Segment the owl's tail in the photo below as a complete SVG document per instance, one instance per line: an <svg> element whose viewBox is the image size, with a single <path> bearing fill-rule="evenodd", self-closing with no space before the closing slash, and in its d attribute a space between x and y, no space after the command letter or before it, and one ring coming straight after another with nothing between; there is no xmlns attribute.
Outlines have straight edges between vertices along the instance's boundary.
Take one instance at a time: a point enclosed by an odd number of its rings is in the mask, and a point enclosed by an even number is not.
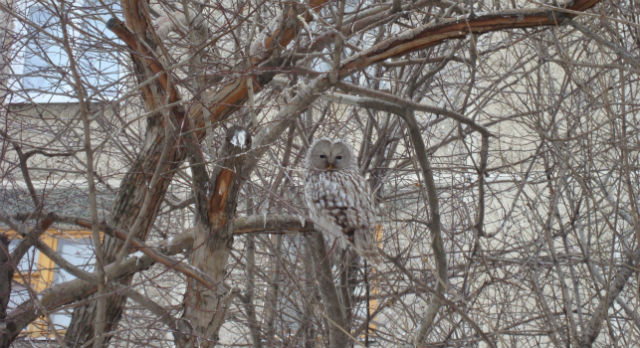
<svg viewBox="0 0 640 348"><path fill-rule="evenodd" d="M356 229L353 236L354 238L354 248L357 253L368 261L375 264L380 264L381 260L381 257L376 245L376 241L373 239L374 235L370 229Z"/></svg>

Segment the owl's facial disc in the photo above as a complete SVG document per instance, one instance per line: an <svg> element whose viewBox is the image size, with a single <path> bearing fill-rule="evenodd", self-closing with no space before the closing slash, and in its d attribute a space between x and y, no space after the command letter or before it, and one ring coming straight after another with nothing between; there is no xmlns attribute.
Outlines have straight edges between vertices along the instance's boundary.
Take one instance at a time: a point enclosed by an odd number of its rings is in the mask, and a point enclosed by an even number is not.
<svg viewBox="0 0 640 348"><path fill-rule="evenodd" d="M314 146L309 159L311 167L320 170L327 170L331 171L338 170L342 170L352 166L352 156L349 148L344 143L340 142L333 143L329 140L319 140Z"/></svg>

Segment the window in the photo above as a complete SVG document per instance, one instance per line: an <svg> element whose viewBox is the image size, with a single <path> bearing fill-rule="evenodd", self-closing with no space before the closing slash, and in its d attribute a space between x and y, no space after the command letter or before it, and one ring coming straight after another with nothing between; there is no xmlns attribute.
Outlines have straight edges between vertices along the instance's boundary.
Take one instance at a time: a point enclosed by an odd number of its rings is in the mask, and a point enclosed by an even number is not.
<svg viewBox="0 0 640 348"><path fill-rule="evenodd" d="M83 85L86 90L86 96L90 102L98 102L114 98L116 94L115 84L119 74L118 54L113 45L116 41L115 35L106 29L106 21L116 13L118 1L100 1L94 0L72 1L49 0L31 1L17 1L14 21L15 55L12 66L12 78L9 89L13 92L11 102L60 103L77 102L77 93L75 81L71 69L71 63L75 62Z"/></svg>
<svg viewBox="0 0 640 348"><path fill-rule="evenodd" d="M52 285L68 281L76 278L59 267L48 257L32 247L17 266L18 271L14 274L9 305L9 311L31 298L38 295ZM92 272L94 268L94 261L93 244L90 231L71 231L49 230L41 236L40 240L49 246L70 263L83 270ZM26 331L26 335L35 338L45 338L50 336L55 329L59 333L68 327L71 317L71 311L67 308L50 314L49 318L55 327L50 328L49 321L44 318L40 318L30 325ZM4 231L0 232L7 234L10 239L9 248L11 252L18 244L20 240L13 231Z"/></svg>
<svg viewBox="0 0 640 348"><path fill-rule="evenodd" d="M90 272L94 272L94 262L93 243L90 237L90 232L87 230L87 234L83 233L77 234L75 238L62 238L58 239L57 248L58 253L72 264L77 267L85 271ZM69 326L72 313L69 309L64 309L51 315L52 323L56 325L56 329L63 329ZM53 284L59 284L74 279L75 277L63 269L56 266L54 269Z"/></svg>

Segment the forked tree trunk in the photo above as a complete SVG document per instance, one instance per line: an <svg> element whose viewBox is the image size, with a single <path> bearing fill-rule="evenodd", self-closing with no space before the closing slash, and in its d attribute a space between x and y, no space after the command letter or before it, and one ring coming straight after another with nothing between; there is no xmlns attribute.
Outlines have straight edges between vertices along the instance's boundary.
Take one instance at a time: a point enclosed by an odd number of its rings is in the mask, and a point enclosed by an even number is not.
<svg viewBox="0 0 640 348"><path fill-rule="evenodd" d="M238 193L244 180L238 173L242 165L251 141L247 131L238 127L232 127L228 132L225 146L220 157L226 158L213 175L213 185L205 200L196 198L197 211L193 250L190 263L214 279L215 287L211 289L194 279L188 279L183 304L184 309L181 326L187 330L175 334L175 342L178 347L214 347L219 339L218 335L229 304L236 293L224 285L226 263L233 244L233 220L236 210ZM195 180L199 187L194 187L195 192L207 186L205 182Z"/></svg>
<svg viewBox="0 0 640 348"><path fill-rule="evenodd" d="M165 139L165 129L182 129L176 126L186 119L195 126L198 139L203 135L202 127L204 123L202 105L198 104L187 115L174 107L168 110L168 117L157 115L151 117L145 138L144 147L122 182L112 213L111 225L118 229L132 233L135 237L144 240L155 220L157 213L173 175L186 157L185 153L179 152L178 141ZM166 100L173 101L180 98L176 91L168 82L168 77L162 67L146 47L156 47L159 43L150 42L142 46L138 40L142 38L149 41L147 32L152 26L147 20L148 16L143 16L144 6L139 9L140 4L133 0L122 0L122 6L127 25L114 18L106 24L134 51L142 54L131 54L137 78L141 85L142 98L148 110L161 110ZM211 122L221 121L243 104L248 94L246 77L241 77L228 83L215 94L206 96L202 99L218 101L210 106L209 115ZM81 346L91 341L94 335L95 302L89 301L75 309L64 341L71 346ZM298 13L291 11L287 15L288 20L283 20L283 27L265 39L263 52L252 59L256 65L269 59L273 50L287 44L296 36L302 24L297 19ZM120 320L126 297L115 294L107 299L105 343L109 343L110 333ZM104 250L105 264L113 262L122 245L121 241L105 236ZM258 90L272 79L273 73L267 72L253 76L254 90ZM154 172L163 173L153 185L148 185ZM311 8L316 8L326 1L310 0ZM314 20L307 10L303 17L309 21ZM148 80L154 80L154 85L142 84ZM168 119L173 119L174 126L167 125ZM131 279L125 279L122 284L129 284ZM226 260L226 256L217 258L218 261ZM138 230L132 231L131 226L136 226ZM160 74L159 78L153 78L154 74Z"/></svg>
<svg viewBox="0 0 640 348"><path fill-rule="evenodd" d="M208 221L197 221L196 226L196 243L194 247L193 262L220 282L216 289L205 288L200 284L190 280L185 298L184 322L191 328L191 334L176 338L184 346L210 346L217 341L217 333L224 316L224 302L230 300L232 294L222 287L224 268L232 243L231 226L226 223L235 208L235 194L225 190L216 190L210 200ZM174 172L185 158L185 154L179 152L176 140L166 141L164 132L170 125L159 121L166 118L154 116L154 123L150 124L145 140L145 147L123 181L113 211L111 224L115 227L134 234L137 238L144 239L153 223ZM515 11L442 22L434 26L424 26L385 41L344 61L337 76L342 77L376 63L417 50L438 45L446 40L463 38L470 33L481 33L512 28L523 28L558 24L565 18L573 15L543 8L538 11ZM167 100L173 102L178 97L167 82L168 77L155 70L163 68L156 62L151 62L149 52L143 52L137 40L150 37L151 25L142 13L145 7L141 2L133 0L122 0L122 6L127 25L132 32L133 40L127 43L133 51L141 54L133 59L141 81L153 80L152 87L144 87L142 93L148 110L161 110ZM220 89L222 96L213 95L202 99L219 101L210 109L211 121L221 121L245 102L247 94L246 79L239 79ZM77 307L65 339L69 346L82 346L92 341L95 315L93 302L89 299L86 304ZM286 46L297 34L301 25L294 10L288 25L265 41L264 56L252 58L253 65L267 61L275 47L274 42L281 48ZM116 294L107 299L106 328L107 334L114 329L120 317L125 298ZM122 243L106 237L105 244L105 263L112 262L119 251ZM193 122L196 128L202 125L202 104L193 109L201 108L199 114L179 115L179 111L171 109L169 118L199 120ZM582 11L595 5L597 0L573 1L568 10ZM236 177L223 171L214 177L237 190ZM270 81L272 74L266 74L253 78L254 89L258 89ZM342 346L349 340L338 330L333 330L331 342ZM147 185L156 171L162 174L154 185ZM225 191L221 202L213 202L215 192ZM344 320L344 313L338 308L332 311L338 320ZM309 1L315 8L325 1ZM328 308L336 304L324 299ZM154 94L144 88L155 88ZM313 19L310 15L305 17L307 22ZM154 75L161 76L155 81ZM157 47L153 43L147 47ZM335 292L335 288L326 292Z"/></svg>

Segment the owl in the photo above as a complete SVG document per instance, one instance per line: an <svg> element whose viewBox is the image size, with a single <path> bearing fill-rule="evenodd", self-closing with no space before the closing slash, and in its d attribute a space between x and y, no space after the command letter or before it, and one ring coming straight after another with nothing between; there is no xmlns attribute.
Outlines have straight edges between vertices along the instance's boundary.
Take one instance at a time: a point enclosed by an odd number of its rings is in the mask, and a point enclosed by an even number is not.
<svg viewBox="0 0 640 348"><path fill-rule="evenodd" d="M378 254L374 238L375 211L370 190L365 179L359 172L354 154L350 146L342 140L334 140L323 138L313 142L307 154L304 192L305 200L310 212L310 218L321 232L330 239L337 239L342 249L352 246L359 255L371 261L378 262Z"/></svg>

